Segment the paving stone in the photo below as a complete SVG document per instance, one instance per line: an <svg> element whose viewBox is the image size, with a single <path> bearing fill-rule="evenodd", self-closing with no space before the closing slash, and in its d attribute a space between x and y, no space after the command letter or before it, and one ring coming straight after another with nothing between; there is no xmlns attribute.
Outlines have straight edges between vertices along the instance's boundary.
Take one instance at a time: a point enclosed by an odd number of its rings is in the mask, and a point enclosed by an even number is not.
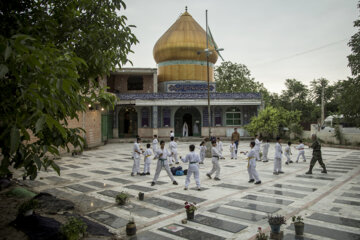
<svg viewBox="0 0 360 240"><path fill-rule="evenodd" d="M195 229L187 227L183 225L173 224L171 224L164 227L157 229L159 230L180 237L191 240L220 240L225 239L225 238L215 235L205 232Z"/></svg>
<svg viewBox="0 0 360 240"><path fill-rule="evenodd" d="M221 184L215 185L213 186L220 187L234 189L239 190L243 190L248 189L248 187L237 185L222 183Z"/></svg>
<svg viewBox="0 0 360 240"><path fill-rule="evenodd" d="M353 198L360 198L360 194L352 193L351 193L346 192L341 195L341 196Z"/></svg>
<svg viewBox="0 0 360 240"><path fill-rule="evenodd" d="M32 180L25 180L21 182L27 186L32 187L36 187L45 186L46 184L40 181Z"/></svg>
<svg viewBox="0 0 360 240"><path fill-rule="evenodd" d="M106 188L113 187L112 185L101 182L95 181L88 181L90 182L85 182L85 184L86 184L100 188Z"/></svg>
<svg viewBox="0 0 360 240"><path fill-rule="evenodd" d="M117 168L106 168L106 170L115 171L119 172L123 172L128 171L123 169Z"/></svg>
<svg viewBox="0 0 360 240"><path fill-rule="evenodd" d="M306 181L304 181L301 179L297 180L299 179L290 179L285 182L290 183L294 183L304 185L319 186L321 187L324 186L324 183L322 182Z"/></svg>
<svg viewBox="0 0 360 240"><path fill-rule="evenodd" d="M294 202L294 201L279 199L278 199L271 197L267 197L252 195L247 195L241 198L243 199L247 199L254 200L267 203L272 203L284 205L289 205Z"/></svg>
<svg viewBox="0 0 360 240"><path fill-rule="evenodd" d="M131 161L125 160L117 159L113 159L110 161L123 162L129 162Z"/></svg>
<svg viewBox="0 0 360 240"><path fill-rule="evenodd" d="M121 192L110 190L105 190L103 191L97 193L99 194L103 194L101 195L107 196L113 198L114 198Z"/></svg>
<svg viewBox="0 0 360 240"><path fill-rule="evenodd" d="M341 217L339 217L331 215L319 213L313 213L309 218L322 221L329 223L332 223L347 226L351 227L360 228L360 220L353 219Z"/></svg>
<svg viewBox="0 0 360 240"><path fill-rule="evenodd" d="M293 234L286 234L283 239L284 240L315 240L315 239L302 236L297 236Z"/></svg>
<svg viewBox="0 0 360 240"><path fill-rule="evenodd" d="M147 208L143 206L132 203L128 204L122 205L115 205L120 208L128 211L132 213L130 214L136 214L136 215L148 218L152 218L158 216L162 214L161 212L155 211L151 209Z"/></svg>
<svg viewBox="0 0 360 240"><path fill-rule="evenodd" d="M352 201L344 200L340 199L336 199L335 198L334 203L346 204L347 205L360 206L360 202Z"/></svg>
<svg viewBox="0 0 360 240"><path fill-rule="evenodd" d="M93 191L97 190L96 189L90 188L83 185L77 184L73 184L75 185L69 185L65 187L81 192L85 193Z"/></svg>
<svg viewBox="0 0 360 240"><path fill-rule="evenodd" d="M274 213L282 209L280 208L274 207L262 205L251 203L236 201L232 201L228 203L225 205L242 208L254 210L267 213Z"/></svg>
<svg viewBox="0 0 360 240"><path fill-rule="evenodd" d="M323 227L309 224L310 223L306 223L305 226L305 232L311 234L317 235L333 239L350 240L356 240L360 239L360 234L357 234L334 229L330 228ZM292 224L286 229L289 229L294 230L294 225Z"/></svg>
<svg viewBox="0 0 360 240"><path fill-rule="evenodd" d="M68 176L81 179L88 177L88 176L83 175L81 174L75 173L72 173L65 175Z"/></svg>
<svg viewBox="0 0 360 240"><path fill-rule="evenodd" d="M67 165L66 166L66 167L78 169L82 167L76 166L78 165L69 164Z"/></svg>
<svg viewBox="0 0 360 240"><path fill-rule="evenodd" d="M158 181L157 180L156 185L163 185L171 182ZM146 182L150 184L153 182L151 181L152 182Z"/></svg>
<svg viewBox="0 0 360 240"><path fill-rule="evenodd" d="M355 191L360 191L360 187L351 187L350 190Z"/></svg>
<svg viewBox="0 0 360 240"><path fill-rule="evenodd" d="M329 169L327 168L328 173L348 173L348 171L344 170ZM321 169L312 169L319 172L323 170Z"/></svg>
<svg viewBox="0 0 360 240"><path fill-rule="evenodd" d="M278 195L293 197L298 198L303 198L307 196L308 195L296 193L284 191L275 190L267 189L263 189L258 192L261 192L268 193Z"/></svg>
<svg viewBox="0 0 360 240"><path fill-rule="evenodd" d="M330 211L339 212L341 209L342 208L334 207L330 209Z"/></svg>
<svg viewBox="0 0 360 240"><path fill-rule="evenodd" d="M156 189L151 188L142 186L134 185L129 185L124 187L127 188L137 190L144 192L148 192L156 190Z"/></svg>
<svg viewBox="0 0 360 240"><path fill-rule="evenodd" d="M55 176L51 176L44 178L48 180L49 180L55 183L61 183L59 184L69 182L69 180L59 177Z"/></svg>
<svg viewBox="0 0 360 240"><path fill-rule="evenodd" d="M280 184L277 184L273 185L274 187L281 188L292 189L296 190L309 192L313 192L317 190L317 188L311 188L296 186L292 185Z"/></svg>
<svg viewBox="0 0 360 240"><path fill-rule="evenodd" d="M325 177L319 176L303 175L296 175L296 177L303 178L315 179L322 180L331 180L331 181L335 180L335 178Z"/></svg>
<svg viewBox="0 0 360 240"><path fill-rule="evenodd" d="M207 211L220 214L233 217L236 218L243 219L255 222L259 221L265 218L266 218L266 216L253 213L246 212L238 210L227 208L221 206L219 207L213 208Z"/></svg>
<svg viewBox="0 0 360 240"><path fill-rule="evenodd" d="M170 240L173 238L170 238L163 236L159 234L148 231L144 231L129 238L129 240Z"/></svg>
<svg viewBox="0 0 360 240"><path fill-rule="evenodd" d="M107 212L103 211L96 211L98 212L93 212L87 215L90 217L102 223L112 227L116 229L118 229L125 226L128 222L128 220L122 218Z"/></svg>
<svg viewBox="0 0 360 240"><path fill-rule="evenodd" d="M119 178L107 178L109 179L105 179L107 180L119 183L128 184L128 183L132 183L133 181L128 180Z"/></svg>
<svg viewBox="0 0 360 240"><path fill-rule="evenodd" d="M230 232L235 233L239 232L247 227L247 226L232 222L219 219L203 215L199 214L196 214L194 220L190 220L200 224L201 224L215 228Z"/></svg>
<svg viewBox="0 0 360 240"><path fill-rule="evenodd" d="M342 167L336 166L326 165L326 168L329 169L337 169L348 170L352 170L355 168L346 167Z"/></svg>
<svg viewBox="0 0 360 240"><path fill-rule="evenodd" d="M326 166L328 165L333 167L337 167L337 166L341 167L345 167L352 168L357 167L357 164L352 164L338 163L330 163L326 165Z"/></svg>
<svg viewBox="0 0 360 240"><path fill-rule="evenodd" d="M201 186L201 191L204 191L209 189L210 188L202 187ZM197 187L191 187L193 188L189 188L192 190L198 191Z"/></svg>
<svg viewBox="0 0 360 240"><path fill-rule="evenodd" d="M144 202L150 203L157 206L168 209L172 210L176 210L183 209L184 207L184 205L179 205L181 204L176 203L166 200L158 198L151 197L153 198L144 198Z"/></svg>
<svg viewBox="0 0 360 240"><path fill-rule="evenodd" d="M206 201L207 199L195 197L190 195L177 193L175 192L170 192L172 193L168 193L163 196L165 196L177 199L194 203L200 203Z"/></svg>
<svg viewBox="0 0 360 240"><path fill-rule="evenodd" d="M104 171L98 170L92 170L89 172L94 172L92 173L107 175L112 173Z"/></svg>

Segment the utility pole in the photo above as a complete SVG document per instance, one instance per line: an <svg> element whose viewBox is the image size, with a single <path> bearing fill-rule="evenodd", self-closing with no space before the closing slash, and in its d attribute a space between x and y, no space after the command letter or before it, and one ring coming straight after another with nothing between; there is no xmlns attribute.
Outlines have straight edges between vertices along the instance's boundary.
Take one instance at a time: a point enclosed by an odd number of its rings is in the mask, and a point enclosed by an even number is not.
<svg viewBox="0 0 360 240"><path fill-rule="evenodd" d="M209 74L210 76L209 69L209 53L210 55L208 40L208 10L206 10L206 54L207 68L207 72L208 94L208 119L209 137L209 142L211 138L211 119L210 102L210 79Z"/></svg>
<svg viewBox="0 0 360 240"><path fill-rule="evenodd" d="M324 104L325 106L324 97L324 89L325 87L323 82L322 84L322 88L321 103L321 127L324 123L324 117L325 119L324 114Z"/></svg>

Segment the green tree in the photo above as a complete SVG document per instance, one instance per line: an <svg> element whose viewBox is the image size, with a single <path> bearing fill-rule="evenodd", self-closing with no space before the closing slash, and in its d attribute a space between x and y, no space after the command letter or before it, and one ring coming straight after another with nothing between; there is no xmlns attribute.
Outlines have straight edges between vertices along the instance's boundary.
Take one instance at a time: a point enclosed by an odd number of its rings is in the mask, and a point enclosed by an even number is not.
<svg viewBox="0 0 360 240"><path fill-rule="evenodd" d="M36 178L38 170L51 166L59 173L59 168L49 156L53 154L58 155L58 147L70 149L67 146L82 147L84 142L80 135L82 129L72 129L68 127L68 120L78 118L78 114L86 110L88 104L100 103L107 107L114 106L115 96L107 93L105 89L100 87L98 79L107 74L112 70L128 61L127 55L131 50L131 46L138 42L131 30L132 26L126 24L126 17L117 13L126 7L122 0L76 0L72 1L62 0L20 0L18 1L1 1L0 6L0 74L0 98L2 105L0 109L0 147L2 155L0 170L0 175L10 173L10 167L17 169L21 168L25 169L25 175L32 179ZM36 139L30 143L30 132L35 135Z"/></svg>
<svg viewBox="0 0 360 240"><path fill-rule="evenodd" d="M325 116L328 115L335 114L337 113L339 109L338 110L337 93L338 95L337 86L337 82L332 85L330 83L327 79L323 78L318 78L320 79L314 79L310 84L311 93L310 96L311 99L319 109L318 112L320 113L321 102L322 94L322 89L324 86L324 92L325 112Z"/></svg>

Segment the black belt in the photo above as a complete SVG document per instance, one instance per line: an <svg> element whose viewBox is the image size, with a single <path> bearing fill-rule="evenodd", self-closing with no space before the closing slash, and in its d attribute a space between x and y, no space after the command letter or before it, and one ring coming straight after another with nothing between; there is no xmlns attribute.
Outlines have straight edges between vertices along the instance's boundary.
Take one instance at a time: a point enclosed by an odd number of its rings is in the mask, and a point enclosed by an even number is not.
<svg viewBox="0 0 360 240"><path fill-rule="evenodd" d="M219 158L219 156L213 156L211 157Z"/></svg>
<svg viewBox="0 0 360 240"><path fill-rule="evenodd" d="M198 162L190 162L190 164L196 164Z"/></svg>

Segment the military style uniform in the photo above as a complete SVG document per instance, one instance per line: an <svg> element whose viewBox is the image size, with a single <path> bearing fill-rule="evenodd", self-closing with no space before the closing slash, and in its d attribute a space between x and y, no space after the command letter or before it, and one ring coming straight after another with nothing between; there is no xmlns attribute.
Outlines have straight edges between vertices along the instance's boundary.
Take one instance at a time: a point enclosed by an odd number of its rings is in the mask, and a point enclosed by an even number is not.
<svg viewBox="0 0 360 240"><path fill-rule="evenodd" d="M327 173L325 164L323 162L321 152L321 145L317 139L316 139L311 146L311 147L313 150L313 155L310 163L310 167L308 172L305 174L312 174L312 170L317 161L318 161L320 165L323 169L322 173Z"/></svg>

